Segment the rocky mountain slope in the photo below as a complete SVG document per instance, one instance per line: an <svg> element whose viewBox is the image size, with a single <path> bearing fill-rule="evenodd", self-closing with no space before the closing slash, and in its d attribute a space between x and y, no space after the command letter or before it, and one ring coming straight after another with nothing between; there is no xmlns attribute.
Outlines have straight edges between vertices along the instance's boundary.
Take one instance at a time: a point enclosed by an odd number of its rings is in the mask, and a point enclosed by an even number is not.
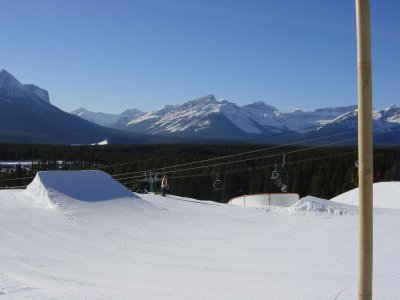
<svg viewBox="0 0 400 300"><path fill-rule="evenodd" d="M63 111L50 103L48 92L34 85L25 85L19 82L15 77L5 70L0 69L0 109L2 116L0 119L0 142L18 143L40 143L63 144L87 144L96 143L105 140L132 143L140 143L147 142L148 138L142 135L129 133L109 128L103 127Z"/></svg>

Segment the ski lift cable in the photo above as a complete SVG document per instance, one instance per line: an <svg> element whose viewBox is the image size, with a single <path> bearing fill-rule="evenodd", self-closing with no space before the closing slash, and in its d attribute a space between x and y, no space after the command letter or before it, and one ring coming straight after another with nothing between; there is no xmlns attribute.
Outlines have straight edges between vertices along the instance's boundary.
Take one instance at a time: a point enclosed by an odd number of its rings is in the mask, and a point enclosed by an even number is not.
<svg viewBox="0 0 400 300"><path fill-rule="evenodd" d="M288 143L288 144L269 147L250 151L220 157L214 158L193 162L186 163L177 165L170 166L154 169L157 170L164 170L164 173L166 169L174 168L188 165L206 162L220 159L229 158L237 156L255 153L273 149L283 148L284 147L291 146L302 143L307 142L338 136L354 132L358 131L357 130L353 130L347 132L335 134L317 138L299 141L299 142ZM143 172L144 171L134 171L136 172L132 172L120 174L111 175L114 176L112 177L117 176L127 175L131 174Z"/></svg>
<svg viewBox="0 0 400 300"><path fill-rule="evenodd" d="M331 158L344 156L357 153L357 151L351 151L349 152L345 152L337 154L327 156L323 156L293 161L286 163L289 165L291 165L306 162L319 160ZM246 171L251 171L261 169L265 169L270 168L275 166L273 165L270 164L261 166L253 167L249 167L231 170L226 171L217 173L222 175L238 173ZM213 176L217 174L216 172L209 172L211 173L201 174L194 174L178 176L170 176L169 178L173 179L177 179L195 177L201 176L202 177L206 177ZM130 177L127 177L123 179L130 179ZM123 180L121 179L116 179L119 180Z"/></svg>
<svg viewBox="0 0 400 300"><path fill-rule="evenodd" d="M231 162L220 163L207 166L203 166L185 169L177 170L176 168L182 166L211 161L224 158L228 158L241 155L259 152L276 148L282 147L286 147L292 145L300 143L298 142L295 143L290 143L285 145L277 146L250 151L231 155L216 158L208 159L200 161L165 167L156 169L154 170L165 170L171 168L175 168L175 170L171 171L164 171L163 173L169 174L171 173L187 171L193 169L197 169L207 167L213 167L226 164L249 160L254 160L267 157L269 156L265 156L247 159ZM294 153L332 145L341 143L352 140L357 139L357 136L352 138L346 139L338 141L320 145L312 147L303 148L298 150L295 150L290 152L286 152L286 154ZM322 139L322 138L326 138L333 137L357 131L358 130L353 130L347 132L336 134L326 136L314 139L305 140L304 142ZM132 172L121 174L117 174L111 176L115 176L132 175L143 172L144 171L137 171L136 172ZM379 136L385 133L374 133L373 136ZM282 155L280 154L274 154L269 157L275 156ZM392 132L400 131L400 129L397 129Z"/></svg>
<svg viewBox="0 0 400 300"><path fill-rule="evenodd" d="M282 155L280 154L270 154L272 155L268 155L254 158L250 158L239 160L226 162L213 164L214 165L206 165L189 168L177 170L175 170L163 172L165 174L169 174L173 173L189 171L202 169L206 168L210 168L214 167L219 166L242 162L255 160L265 158L277 156ZM120 180L131 178L137 178L141 176L131 176L129 177L119 178L115 178L113 179Z"/></svg>
<svg viewBox="0 0 400 300"><path fill-rule="evenodd" d="M307 162L315 161L332 158L341 157L349 155L353 155L357 154L357 151L348 151L332 155L315 157L311 158L293 161L288 162L288 165L293 165L302 163ZM274 166L269 164L270 165L266 165L254 167L250 167L238 169L229 170L218 174L224 175L231 174L236 174L241 172L258 170L261 169L268 169ZM168 177L171 179L180 179L198 177L209 177L214 176L218 173L212 172L211 173L201 174L197 174L178 176ZM265 184L265 180L261 182L252 183L252 185L256 185ZM236 186L236 184L231 184L227 185L224 185L226 189L232 186ZM128 185L138 181L123 182ZM204 185L208 185L208 183L204 183Z"/></svg>
<svg viewBox="0 0 400 300"><path fill-rule="evenodd" d="M195 170L219 166L242 162L255 160L265 158L277 156L281 156L281 152L277 154L273 154L256 157L249 158L245 159L218 163L211 165L206 165L195 167L177 170L175 170L163 172L165 174ZM344 142L356 139L358 137L353 137L355 138L350 138L348 139L316 146L304 148L287 152L285 153L289 154L320 148L333 145ZM139 176L128 176L130 177L119 178L119 179L123 180L124 179L141 177ZM133 175L135 173L129 173Z"/></svg>
<svg viewBox="0 0 400 300"><path fill-rule="evenodd" d="M269 155L253 158L255 157L241 160L232 161L221 163L210 165L206 165L195 167L177 170L164 172L164 174L167 174L181 172L196 170L213 167L225 165L247 161L249 161L266 158L277 156L279 156L282 154L271 154L273 155ZM135 175L137 176L130 176L122 178L114 178L117 180L121 180L138 178L142 177L139 175ZM324 146L329 145L336 144L334 143L329 143L331 144L327 144L315 147L302 149L301 150L302 151L313 149ZM291 153L300 152L300 150L295 150L296 151L289 152Z"/></svg>
<svg viewBox="0 0 400 300"><path fill-rule="evenodd" d="M357 151L348 151L350 152L345 152L337 154L326 156L322 156L316 157L300 160L288 162L289 165L302 163L305 162L314 161L336 157L339 157L354 154L352 155L357 154ZM260 166L251 168L247 168L232 170L227 171L219 174L223 175L230 174L234 174L246 171L249 171L263 169L267 169L273 167L273 165L263 165L265 166ZM168 177L171 179L182 179L191 177L207 177L214 176L216 175L215 171L214 173L188 175L180 176ZM254 183L252 183L252 185L256 185L265 184L265 181L258 181ZM123 182L128 185L131 184L138 182L136 181L129 181L127 182ZM230 185L225 185L225 187L235 186L235 184L228 184ZM202 185L207 186L209 185L205 183Z"/></svg>
<svg viewBox="0 0 400 300"><path fill-rule="evenodd" d="M345 152L337 154L326 156L315 157L301 160L291 161L286 164L290 165L293 165L301 163L314 161L332 158L339 157L341 157L357 153L357 151L351 151L349 152ZM251 171L262 169L268 169L274 167L274 165L268 164L269 165L265 165L253 167L249 167L229 170L222 172L218 173L221 175L233 174L242 172ZM214 172L210 172L212 173L188 175L176 176L170 176L169 178L173 179L177 179L193 177L208 177L213 176L217 173Z"/></svg>
<svg viewBox="0 0 400 300"><path fill-rule="evenodd" d="M201 163L208 162L220 159L230 158L238 156L243 155L251 154L264 151L275 149L291 146L302 143L307 142L329 138L338 136L355 132L358 130L351 130L353 131L349 131L342 133L335 134L317 138L299 141L297 142L290 143L283 145L274 146L255 150L239 153L220 157L207 159L199 161L181 164L154 169L155 170L162 171L163 169L163 173L167 173L171 171L166 171L166 169L175 168L189 165ZM137 171L111 175L114 176L112 177L138 174L143 172L143 170L141 171ZM343 142L343 140L339 142L337 143ZM351 138L354 139L356 138Z"/></svg>

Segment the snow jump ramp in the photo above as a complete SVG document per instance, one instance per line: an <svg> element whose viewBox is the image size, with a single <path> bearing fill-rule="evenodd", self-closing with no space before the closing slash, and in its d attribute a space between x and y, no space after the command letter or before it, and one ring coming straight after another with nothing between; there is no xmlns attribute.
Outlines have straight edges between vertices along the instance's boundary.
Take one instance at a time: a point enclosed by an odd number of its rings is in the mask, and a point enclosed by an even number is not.
<svg viewBox="0 0 400 300"><path fill-rule="evenodd" d="M39 171L31 184L28 185L25 192L43 205L50 205L69 200L76 200L88 202L106 201L114 199L129 198L129 200L136 199L141 200L140 198L128 190L121 184L113 179L111 176L104 172L96 170L83 170L81 171Z"/></svg>

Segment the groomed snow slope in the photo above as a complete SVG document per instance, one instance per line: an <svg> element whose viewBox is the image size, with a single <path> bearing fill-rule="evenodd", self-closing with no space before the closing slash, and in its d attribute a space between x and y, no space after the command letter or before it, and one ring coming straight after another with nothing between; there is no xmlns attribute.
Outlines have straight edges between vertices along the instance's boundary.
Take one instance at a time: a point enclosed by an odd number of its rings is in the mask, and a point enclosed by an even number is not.
<svg viewBox="0 0 400 300"><path fill-rule="evenodd" d="M393 208L400 209L400 182L381 182L373 184L373 206L379 208ZM356 188L333 198L329 201L340 203L359 206L359 188Z"/></svg>
<svg viewBox="0 0 400 300"><path fill-rule="evenodd" d="M288 208L249 208L172 196L163 197L150 194L132 197L87 200L80 197L89 195L85 184L67 187L47 173L48 179L40 176L43 188L49 193L50 181L57 192L50 209L25 191L15 190L0 190L0 298L11 299L241 299L356 299L358 275L358 214L339 214L307 203L325 203L322 199L301 199L305 208L301 212ZM400 299L400 210L392 209L374 210L374 299ZM334 207L339 211L349 209L348 205L338 204ZM96 188L106 192L111 181Z"/></svg>

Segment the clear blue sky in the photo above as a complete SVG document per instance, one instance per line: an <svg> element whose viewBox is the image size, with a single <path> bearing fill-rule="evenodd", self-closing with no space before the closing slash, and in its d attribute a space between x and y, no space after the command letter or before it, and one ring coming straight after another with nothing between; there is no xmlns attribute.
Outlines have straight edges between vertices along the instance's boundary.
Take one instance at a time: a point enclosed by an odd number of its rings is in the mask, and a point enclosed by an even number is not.
<svg viewBox="0 0 400 300"><path fill-rule="evenodd" d="M181 104L189 100L212 93L218 98L223 98L241 105L263 100L283 111L291 111L297 108L305 110L331 106L353 105L357 103L356 78L355 1L348 0L145 0L0 0L0 68L6 69L24 83L33 83L49 91L52 103L67 112L81 106L93 111L118 113L127 108L137 108L147 112L167 104ZM373 89L374 107L383 108L400 103L400 0L371 0L373 68Z"/></svg>

